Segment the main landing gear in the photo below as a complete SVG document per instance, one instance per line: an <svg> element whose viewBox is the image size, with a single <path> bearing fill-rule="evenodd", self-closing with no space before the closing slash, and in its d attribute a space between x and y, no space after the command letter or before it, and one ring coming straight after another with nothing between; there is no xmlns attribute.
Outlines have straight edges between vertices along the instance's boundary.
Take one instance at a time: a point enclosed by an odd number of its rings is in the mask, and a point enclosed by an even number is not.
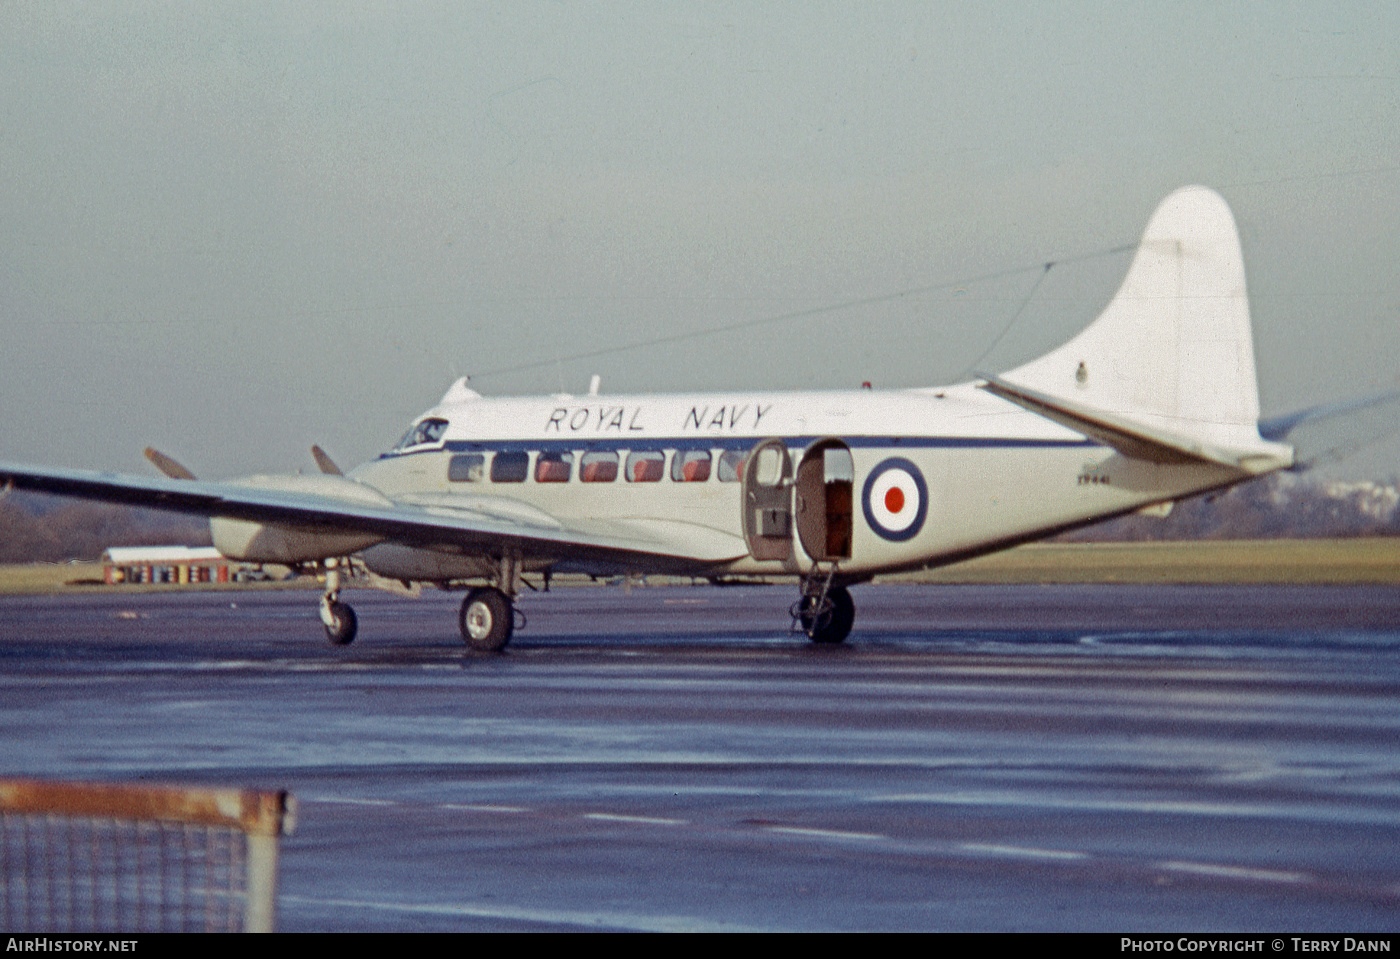
<svg viewBox="0 0 1400 959"><path fill-rule="evenodd" d="M855 612L854 603L846 587L832 583L837 569L834 565L829 572L823 574L816 566L801 582L802 595L791 611L795 631L798 627L814 642L820 644L839 644L847 638L853 625Z"/></svg>
<svg viewBox="0 0 1400 959"><path fill-rule="evenodd" d="M500 590L493 587L478 587L470 590L462 604L459 615L459 624L463 638L472 649L487 652L498 652L508 643L513 633L515 612L510 598Z"/></svg>
<svg viewBox="0 0 1400 959"><path fill-rule="evenodd" d="M357 618L352 608L347 604L339 601L340 581L340 572L339 561L332 559L326 561L326 591L321 600L320 609L320 616L325 628L327 639L334 645L347 645L353 641L357 633Z"/></svg>
<svg viewBox="0 0 1400 959"><path fill-rule="evenodd" d="M521 585L519 558L508 557L501 560L498 582L504 586L475 587L469 590L461 606L458 619L463 639L471 649L486 652L497 652L505 647L513 635L518 614L512 599ZM352 607L339 600L342 567L347 566L349 561L331 558L324 562L326 589L321 599L319 610L328 641L334 645L348 645L355 639L357 632L357 619Z"/></svg>
<svg viewBox="0 0 1400 959"><path fill-rule="evenodd" d="M516 612L513 601L521 586L521 557L505 555L500 558L495 586L472 588L462 603L459 615L459 624L463 638L471 649L484 652L497 652L504 648L514 633Z"/></svg>

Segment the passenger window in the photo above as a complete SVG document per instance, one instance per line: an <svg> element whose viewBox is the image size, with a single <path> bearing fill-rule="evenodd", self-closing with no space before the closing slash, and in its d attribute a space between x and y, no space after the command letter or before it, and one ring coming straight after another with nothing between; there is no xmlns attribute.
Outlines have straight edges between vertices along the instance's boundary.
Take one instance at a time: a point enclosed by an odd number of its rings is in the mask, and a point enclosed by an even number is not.
<svg viewBox="0 0 1400 959"><path fill-rule="evenodd" d="M513 483L524 482L528 473L529 453L522 451L516 452L497 452L493 457L490 474L492 482L501 483Z"/></svg>
<svg viewBox="0 0 1400 959"><path fill-rule="evenodd" d="M717 477L720 482L737 482L741 480L745 457L744 451L726 450L721 453L718 464Z"/></svg>
<svg viewBox="0 0 1400 959"><path fill-rule="evenodd" d="M634 451L628 455L626 470L626 478L632 482L659 482L664 476L664 454L659 451Z"/></svg>
<svg viewBox="0 0 1400 959"><path fill-rule="evenodd" d="M677 452L672 459L671 474L671 479L676 482L703 482L708 480L710 473L711 457L708 450L683 450Z"/></svg>
<svg viewBox="0 0 1400 959"><path fill-rule="evenodd" d="M450 458L448 468L448 479L452 482L481 482L484 478L485 455L481 453L471 453L455 455Z"/></svg>
<svg viewBox="0 0 1400 959"><path fill-rule="evenodd" d="M617 452L607 452L591 451L583 454L580 465L580 482L612 482L617 479L619 459Z"/></svg>
<svg viewBox="0 0 1400 959"><path fill-rule="evenodd" d="M571 473L573 457L572 452L541 452L537 458L535 472L535 482L540 483L563 483L568 482Z"/></svg>

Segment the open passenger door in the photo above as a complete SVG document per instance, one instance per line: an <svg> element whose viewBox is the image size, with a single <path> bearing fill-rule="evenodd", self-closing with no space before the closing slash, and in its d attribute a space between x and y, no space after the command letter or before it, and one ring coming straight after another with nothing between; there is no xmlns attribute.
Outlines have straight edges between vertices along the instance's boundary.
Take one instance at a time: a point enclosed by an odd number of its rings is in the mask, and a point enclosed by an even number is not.
<svg viewBox="0 0 1400 959"><path fill-rule="evenodd" d="M785 443L779 438L762 441L753 448L746 459L742 483L743 525L746 543L753 558L760 560L787 560L792 554L792 516L791 509L793 485L791 460Z"/></svg>

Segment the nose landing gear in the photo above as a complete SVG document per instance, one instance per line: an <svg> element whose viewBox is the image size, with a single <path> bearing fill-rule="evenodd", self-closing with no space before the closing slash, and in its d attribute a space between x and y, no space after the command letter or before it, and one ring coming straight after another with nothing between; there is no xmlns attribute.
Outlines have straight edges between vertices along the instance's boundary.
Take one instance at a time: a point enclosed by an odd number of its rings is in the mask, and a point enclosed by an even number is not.
<svg viewBox="0 0 1400 959"><path fill-rule="evenodd" d="M839 644L847 638L853 625L855 612L854 603L845 586L832 584L837 569L834 565L825 575L816 567L801 580L802 595L791 610L794 631L799 628L816 644Z"/></svg>
<svg viewBox="0 0 1400 959"><path fill-rule="evenodd" d="M348 645L353 641L357 633L357 618L352 608L347 604L339 601L340 583L340 571L338 562L334 559L326 561L326 591L321 600L320 607L320 617L324 625L328 641L334 645Z"/></svg>

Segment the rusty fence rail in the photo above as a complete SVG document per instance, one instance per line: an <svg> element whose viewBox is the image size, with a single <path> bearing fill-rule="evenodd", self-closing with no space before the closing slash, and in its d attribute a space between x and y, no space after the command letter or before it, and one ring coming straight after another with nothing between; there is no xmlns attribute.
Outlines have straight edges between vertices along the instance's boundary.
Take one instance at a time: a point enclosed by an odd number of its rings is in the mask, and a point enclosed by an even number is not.
<svg viewBox="0 0 1400 959"><path fill-rule="evenodd" d="M0 779L0 928L14 932L272 931L275 924L279 837L293 831L296 800L285 792Z"/></svg>

